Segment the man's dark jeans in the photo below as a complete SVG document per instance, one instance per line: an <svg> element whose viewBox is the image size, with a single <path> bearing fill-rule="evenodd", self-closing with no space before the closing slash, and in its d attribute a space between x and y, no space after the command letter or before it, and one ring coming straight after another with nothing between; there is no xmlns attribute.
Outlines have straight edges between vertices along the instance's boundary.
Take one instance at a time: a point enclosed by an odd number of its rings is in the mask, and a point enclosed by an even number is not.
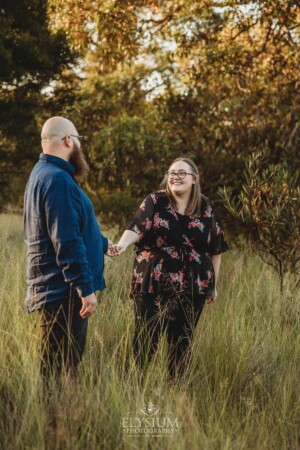
<svg viewBox="0 0 300 450"><path fill-rule="evenodd" d="M80 316L79 312L82 306L82 300L74 289L70 293L69 297L60 301L50 302L43 307L39 312L40 316L41 336L41 371L44 381L50 380L51 374L59 378L63 371L73 377L75 376L84 351L87 333L88 319L84 319Z"/></svg>

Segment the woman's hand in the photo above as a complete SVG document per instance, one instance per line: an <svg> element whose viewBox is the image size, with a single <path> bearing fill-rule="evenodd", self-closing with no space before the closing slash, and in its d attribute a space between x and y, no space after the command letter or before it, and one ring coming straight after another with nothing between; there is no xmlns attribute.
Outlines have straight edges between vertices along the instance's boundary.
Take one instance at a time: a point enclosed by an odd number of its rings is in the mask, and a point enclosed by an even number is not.
<svg viewBox="0 0 300 450"><path fill-rule="evenodd" d="M117 254L120 255L120 254L125 252L127 248L127 246L123 244L115 244L114 247Z"/></svg>
<svg viewBox="0 0 300 450"><path fill-rule="evenodd" d="M125 252L127 248L131 245L136 244L139 240L139 236L137 233L130 230L125 230L122 236L119 241L115 246L119 255L124 252Z"/></svg>
<svg viewBox="0 0 300 450"><path fill-rule="evenodd" d="M118 244L114 244L110 241L109 240L108 250L106 254L109 256L113 257L114 256L118 256L122 253L124 253L129 246L137 243L139 239L139 238L138 234L130 230L125 230Z"/></svg>
<svg viewBox="0 0 300 450"><path fill-rule="evenodd" d="M117 244L109 244L109 247L107 252L106 255L111 257L118 256L126 251L127 247L128 246Z"/></svg>
<svg viewBox="0 0 300 450"><path fill-rule="evenodd" d="M215 288L213 296L207 299L206 303L209 304L213 304L211 303L215 302L216 299L218 295L217 290L217 288Z"/></svg>

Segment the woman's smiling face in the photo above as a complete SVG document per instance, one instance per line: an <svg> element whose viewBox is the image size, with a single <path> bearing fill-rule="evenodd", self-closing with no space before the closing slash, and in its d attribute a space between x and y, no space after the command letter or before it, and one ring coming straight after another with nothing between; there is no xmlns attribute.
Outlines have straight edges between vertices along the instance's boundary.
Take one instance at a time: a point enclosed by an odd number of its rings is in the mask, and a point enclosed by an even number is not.
<svg viewBox="0 0 300 450"><path fill-rule="evenodd" d="M192 187L195 182L195 175L192 174L192 169L189 164L183 161L177 161L168 169L168 186L173 195L181 196L192 191Z"/></svg>

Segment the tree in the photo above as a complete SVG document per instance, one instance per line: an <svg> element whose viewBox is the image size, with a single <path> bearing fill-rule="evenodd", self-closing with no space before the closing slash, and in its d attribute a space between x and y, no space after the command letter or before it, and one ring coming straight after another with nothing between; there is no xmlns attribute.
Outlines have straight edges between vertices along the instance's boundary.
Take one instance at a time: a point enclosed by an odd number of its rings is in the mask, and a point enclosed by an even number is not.
<svg viewBox="0 0 300 450"><path fill-rule="evenodd" d="M46 116L46 104L47 96L43 95L43 90L60 77L64 69L70 66L74 59L67 42L65 33L61 30L54 34L50 30L48 25L47 0L22 0L15 2L1 0L0 11L0 79L1 83L0 112L2 119L0 126L0 184L2 196L14 194L16 202L19 191L11 188L11 182L16 187L19 183L18 179L26 176L40 150L39 123L41 117ZM24 180L19 188L23 192Z"/></svg>
<svg viewBox="0 0 300 450"><path fill-rule="evenodd" d="M97 129L101 129L101 135L110 134L112 121L118 124L120 134L126 135L128 123L120 118L127 116L143 122L150 103L157 112L156 128L164 135L163 158L167 154L166 166L177 155L191 156L199 166L204 192L215 199L218 186L227 185L237 192L241 189L241 175L249 155L263 146L269 148L270 162L275 164L287 161L291 173L295 173L298 152L296 146L288 151L287 144L300 114L300 102L297 93L299 82L299 20L300 8L297 1L256 0L243 4L235 0L223 2L190 0L169 2L151 2L127 0L120 2L104 2L55 0L52 12L57 28L62 24L70 30L69 39L76 48L85 48L86 58L83 67L85 79L73 113L79 118L78 111L82 112L81 123L92 117L96 120L87 126L94 139L90 151L101 159L103 139L96 140ZM134 169L144 159L139 158L130 166ZM133 171L128 177L134 177ZM143 180L141 175L141 193Z"/></svg>
<svg viewBox="0 0 300 450"><path fill-rule="evenodd" d="M48 4L47 24L54 36L61 32L66 33L68 44L82 55L75 70L65 71L55 78L54 93L48 96L47 108L53 112L67 115L88 138L84 148L91 167L89 186L98 198L99 206L115 192L125 191L137 205L150 187L156 185L159 171L164 172L172 159L180 155L193 157L199 167L204 193L216 200L217 187L227 185L237 193L241 190L244 165L252 153L262 148L268 148L269 164L280 164L286 161L289 170L294 176L299 159L299 146L294 143L292 135L300 116L299 77L300 58L299 45L300 8L297 0L254 0L250 2L205 0L146 1L142 0L113 1L51 0ZM120 178L120 185L110 178L110 186L98 174L114 173L119 163L127 178L126 182ZM151 164L157 164L158 171L151 169L152 184L144 172L146 159ZM98 165L111 153L109 169ZM119 159L121 145L132 156L125 161L123 150ZM237 231L231 216L227 216L232 233ZM142 175L133 189L132 184L137 172ZM153 133L153 139L149 139L149 133ZM120 206L116 202L115 213ZM40 114L37 108L34 117ZM128 138L128 144L121 136Z"/></svg>
<svg viewBox="0 0 300 450"><path fill-rule="evenodd" d="M281 292L283 292L284 275L289 272L299 276L300 270L300 232L299 228L300 210L300 193L299 176L292 175L286 163L274 164L268 164L268 154L259 152L251 156L247 164L247 169L241 193L235 197L229 188L223 188L220 192L230 213L236 218L248 224L251 231L251 240L253 248L265 262L274 267L280 278Z"/></svg>

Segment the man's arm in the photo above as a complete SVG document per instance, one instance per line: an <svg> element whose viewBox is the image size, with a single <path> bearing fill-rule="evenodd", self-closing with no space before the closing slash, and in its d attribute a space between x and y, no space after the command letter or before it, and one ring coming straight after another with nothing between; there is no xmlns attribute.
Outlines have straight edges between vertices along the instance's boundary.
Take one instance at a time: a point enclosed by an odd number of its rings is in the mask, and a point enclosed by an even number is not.
<svg viewBox="0 0 300 450"><path fill-rule="evenodd" d="M64 177L58 177L50 183L44 197L44 204L47 227L56 255L56 260L58 265L62 271L65 281L70 284L75 288L82 299L83 305L81 312L82 317L87 317L93 313L96 307L96 297L94 291L93 278L86 255L86 250L80 230L80 223L82 219L82 208L76 188Z"/></svg>

